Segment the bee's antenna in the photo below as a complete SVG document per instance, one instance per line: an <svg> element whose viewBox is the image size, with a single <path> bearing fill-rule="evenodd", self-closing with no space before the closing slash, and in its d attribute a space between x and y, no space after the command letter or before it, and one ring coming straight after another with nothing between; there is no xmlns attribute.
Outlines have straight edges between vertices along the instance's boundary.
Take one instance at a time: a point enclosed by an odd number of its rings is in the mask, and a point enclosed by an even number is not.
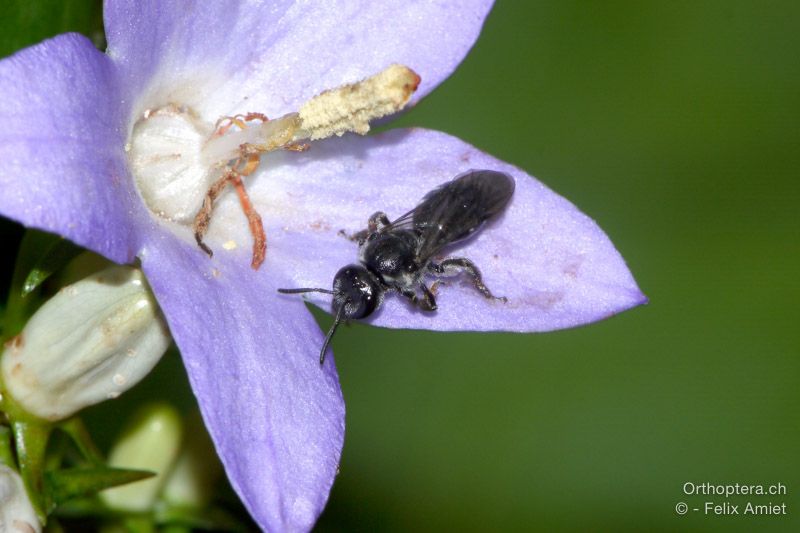
<svg viewBox="0 0 800 533"><path fill-rule="evenodd" d="M320 354L320 365L322 366L324 362L325 357L328 346L336 330L341 321L345 306L350 300L342 303L337 309L336 314L333 325L332 325L327 334L323 345Z"/></svg>
<svg viewBox="0 0 800 533"><path fill-rule="evenodd" d="M329 294L335 294L334 290L330 290L321 288L302 288L286 289L278 288L278 292L285 294L290 294L312 292L317 292Z"/></svg>

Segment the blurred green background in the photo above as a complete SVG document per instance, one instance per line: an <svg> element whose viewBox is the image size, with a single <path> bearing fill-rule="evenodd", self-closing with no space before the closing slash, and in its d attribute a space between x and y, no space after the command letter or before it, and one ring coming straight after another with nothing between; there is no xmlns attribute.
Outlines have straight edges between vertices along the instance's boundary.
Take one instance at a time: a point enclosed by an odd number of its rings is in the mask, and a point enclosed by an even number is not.
<svg viewBox="0 0 800 533"><path fill-rule="evenodd" d="M800 200L800 5L796 2L518 2L498 1L474 50L451 78L398 122L444 130L530 172L593 217L615 242L651 304L581 329L536 335L460 334L382 330L356 324L337 333L336 357L347 406L347 435L340 473L318 530L733 531L800 531L800 390L800 312L800 224L796 207ZM678 501L702 509L704 502L743 504L787 503L788 516L706 516L700 510L681 517L674 510ZM684 483L786 484L786 496L686 496L681 489ZM172 356L127 401L146 397L183 371ZM317 312L321 327L328 328L331 317Z"/></svg>
<svg viewBox="0 0 800 533"><path fill-rule="evenodd" d="M583 329L536 335L452 334L380 330L356 325L339 333L335 346L348 413L347 437L340 475L320 526L327 529L456 530L761 530L800 531L800 331L800 216L800 5L796 2L497 2L474 49L454 76L400 121L444 130L527 170L592 216L613 239L651 304ZM683 495L684 482L786 484L788 516L677 516L674 506L681 500L694 507L724 498ZM749 498L733 498L730 503L743 505Z"/></svg>

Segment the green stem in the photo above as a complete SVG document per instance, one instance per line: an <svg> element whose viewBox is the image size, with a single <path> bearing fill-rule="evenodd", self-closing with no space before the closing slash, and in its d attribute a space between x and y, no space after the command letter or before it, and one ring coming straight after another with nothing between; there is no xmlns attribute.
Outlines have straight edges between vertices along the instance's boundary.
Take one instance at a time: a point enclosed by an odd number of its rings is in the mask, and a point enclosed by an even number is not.
<svg viewBox="0 0 800 533"><path fill-rule="evenodd" d="M99 450L93 441L82 419L78 417L72 417L59 423L57 427L70 436L77 447L82 456L93 465L98 466L104 464L104 460Z"/></svg>
<svg viewBox="0 0 800 533"><path fill-rule="evenodd" d="M128 531L135 531L138 533L153 533L155 530L155 525L151 516L143 515L131 515L124 518L123 521L124 525Z"/></svg>
<svg viewBox="0 0 800 533"><path fill-rule="evenodd" d="M16 463L12 448L12 437L11 430L7 425L2 425L0 428L0 464L16 469Z"/></svg>
<svg viewBox="0 0 800 533"><path fill-rule="evenodd" d="M45 524L47 518L44 499L44 458L48 440L52 429L52 424L33 421L14 421L12 425L20 471L28 496L41 523Z"/></svg>

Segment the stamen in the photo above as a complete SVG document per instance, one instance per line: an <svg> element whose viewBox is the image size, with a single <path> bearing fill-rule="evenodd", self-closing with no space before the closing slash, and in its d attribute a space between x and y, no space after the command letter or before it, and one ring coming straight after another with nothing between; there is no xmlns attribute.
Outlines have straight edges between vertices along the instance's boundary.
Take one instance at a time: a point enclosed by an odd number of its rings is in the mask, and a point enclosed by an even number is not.
<svg viewBox="0 0 800 533"><path fill-rule="evenodd" d="M218 124L226 119L230 121L222 135L213 135L203 148L203 160L210 165L227 164L230 160L238 158L241 154L266 153L279 149L288 149L300 142L307 140L318 140L351 132L365 135L370 129L369 122L401 110L419 85L420 77L412 70L404 66L395 64L373 76L361 81L324 92L314 97L303 105L298 113L291 113L279 118L263 122L257 126L248 126L243 123L264 115L251 113L242 117L223 117ZM232 132L227 130L234 124L245 128Z"/></svg>
<svg viewBox="0 0 800 533"><path fill-rule="evenodd" d="M221 135L214 133L203 147L203 161L210 166L220 166L239 158L243 155L267 153L285 147L294 141L294 134L299 129L300 121L297 113L291 113L282 117L264 122L255 126L247 126L235 131L228 131L229 127L225 129ZM222 121L232 117L223 117Z"/></svg>
<svg viewBox="0 0 800 533"><path fill-rule="evenodd" d="M340 136L347 132L353 132L364 135L370 130L369 122L401 110L419 85L420 77L412 70L407 67L395 64L376 75L359 82L321 93L302 106L299 111L302 135L311 140L323 139L335 135Z"/></svg>

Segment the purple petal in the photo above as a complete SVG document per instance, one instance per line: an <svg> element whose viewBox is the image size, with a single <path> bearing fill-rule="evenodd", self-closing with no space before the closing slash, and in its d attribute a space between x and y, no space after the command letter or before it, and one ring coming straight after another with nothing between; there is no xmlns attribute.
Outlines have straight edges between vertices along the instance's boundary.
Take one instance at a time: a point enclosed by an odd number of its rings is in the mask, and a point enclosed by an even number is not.
<svg viewBox="0 0 800 533"><path fill-rule="evenodd" d="M403 2L345 1L308 2L286 1L232 2L175 2L128 0L105 3L105 23L110 55L123 67L124 85L136 96L146 83L153 83L152 91L166 90L171 81L183 79L193 88L180 100L204 114L217 116L236 112L261 111L272 117L297 110L302 103L320 92L376 73L393 63L405 64L415 70L423 79L414 99L422 97L449 76L475 42L492 2L488 0L431 2L427 0L408 0Z"/></svg>
<svg viewBox="0 0 800 533"><path fill-rule="evenodd" d="M247 260L210 259L193 246L166 235L144 247L143 268L165 314L181 353L207 426L233 486L259 524L268 531L309 530L324 507L337 470L344 434L344 404L332 358L321 369L317 358L323 337L312 317L302 305L283 302L276 297L276 286L266 270L252 271Z"/></svg>
<svg viewBox="0 0 800 533"><path fill-rule="evenodd" d="M135 252L134 229L129 220L129 213L137 211L139 203L128 177L123 153L124 135L111 62L84 37L68 33L19 52L0 63L0 85L4 88L0 103L0 188L0 212L26 225L59 233L118 262L130 262Z"/></svg>
<svg viewBox="0 0 800 533"><path fill-rule="evenodd" d="M464 244L445 251L448 256L464 256L474 261L483 272L485 284L497 295L508 297L508 303L484 299L466 280L448 281L438 293L439 310L435 313L420 312L397 295L390 294L372 323L379 326L449 330L545 331L575 326L600 320L646 301L617 250L598 226L574 206L519 169L498 160L453 137L432 130L397 130L364 139L349 137L316 143L304 154L275 154L262 159L262 171L250 184L250 192L265 219L269 245L267 271L286 278L287 287L330 287L333 275L343 265L357 261L357 245L336 233L342 228L351 233L363 229L369 216L378 209L386 212L391 220L412 209L428 191L469 169L492 169L506 172L516 180L516 190L507 211ZM218 239L244 224L232 198L226 198L226 212L218 215L221 221L214 231ZM309 299L329 311L329 296L309 293Z"/></svg>

